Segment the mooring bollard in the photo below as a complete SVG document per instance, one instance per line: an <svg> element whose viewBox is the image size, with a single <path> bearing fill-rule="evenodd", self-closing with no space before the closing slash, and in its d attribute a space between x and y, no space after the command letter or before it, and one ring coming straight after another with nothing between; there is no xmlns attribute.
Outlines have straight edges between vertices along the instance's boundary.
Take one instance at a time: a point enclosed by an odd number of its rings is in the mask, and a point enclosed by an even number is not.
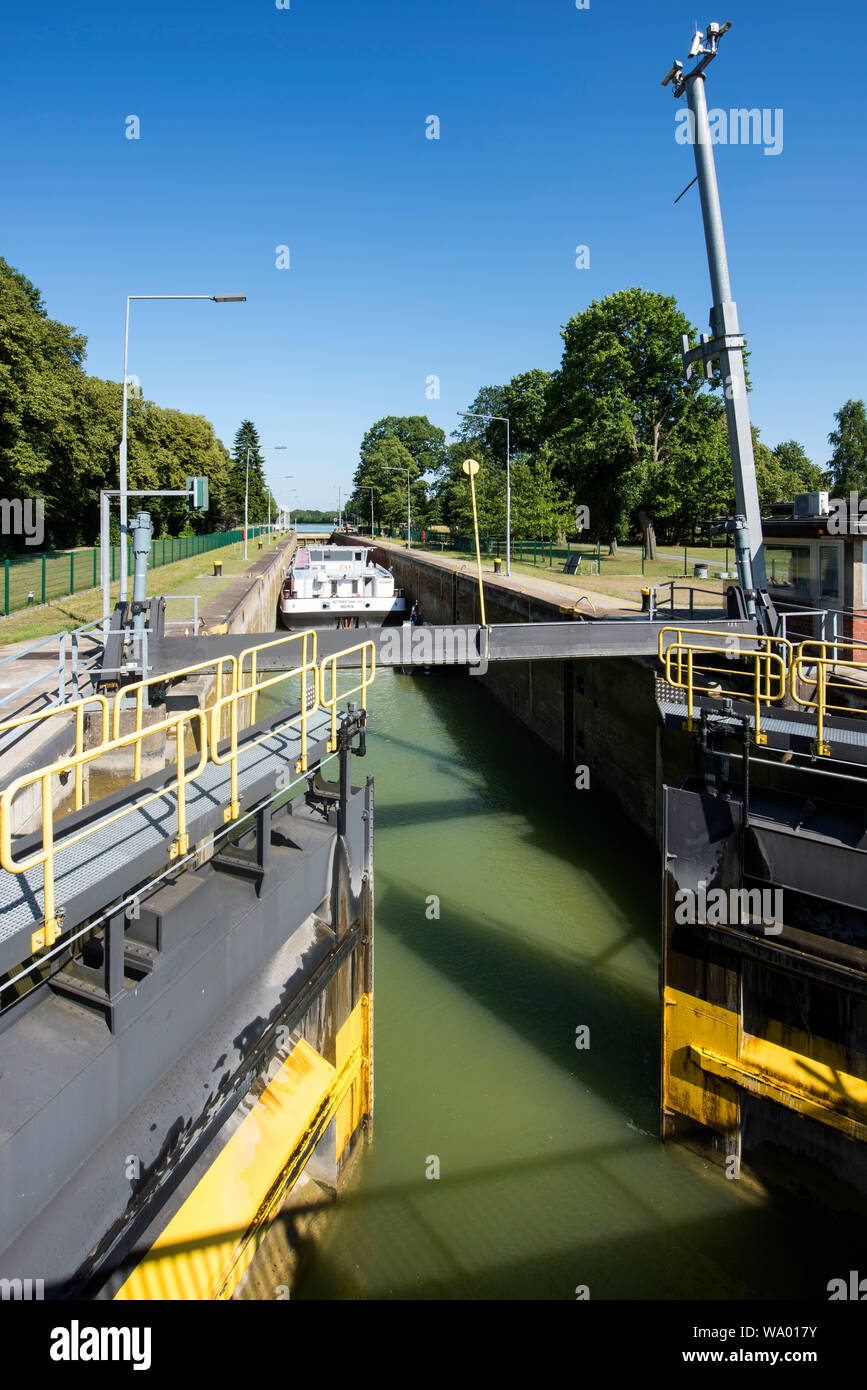
<svg viewBox="0 0 867 1390"><path fill-rule="evenodd" d="M213 560L213 577L221 577L222 573L222 561L218 560Z"/></svg>

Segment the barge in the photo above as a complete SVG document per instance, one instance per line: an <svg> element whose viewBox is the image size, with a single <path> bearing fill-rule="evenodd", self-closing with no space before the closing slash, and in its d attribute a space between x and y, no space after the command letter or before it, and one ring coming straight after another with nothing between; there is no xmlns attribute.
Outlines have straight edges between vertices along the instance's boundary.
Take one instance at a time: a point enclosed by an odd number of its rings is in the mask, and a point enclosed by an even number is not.
<svg viewBox="0 0 867 1390"><path fill-rule="evenodd" d="M287 629L322 628L357 628L404 620L406 601L401 590L396 590L394 577L390 570L372 560L370 550L360 546L328 545L298 548L285 572L279 608L281 622Z"/></svg>

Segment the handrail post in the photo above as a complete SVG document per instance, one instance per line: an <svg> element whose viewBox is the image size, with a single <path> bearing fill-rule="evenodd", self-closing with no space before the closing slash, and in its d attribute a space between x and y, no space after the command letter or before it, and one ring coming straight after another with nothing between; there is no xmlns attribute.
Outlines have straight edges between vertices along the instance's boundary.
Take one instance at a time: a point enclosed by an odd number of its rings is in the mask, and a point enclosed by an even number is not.
<svg viewBox="0 0 867 1390"><path fill-rule="evenodd" d="M80 758L83 751L84 705L80 704L76 711L76 734L75 749L76 755L75 778L75 809L80 810L83 805L83 763Z"/></svg>
<svg viewBox="0 0 867 1390"><path fill-rule="evenodd" d="M186 854L189 847L189 836L187 832L186 809L186 787L184 729L184 718L182 714L176 724L177 787L176 802L178 831L176 840L170 851L170 859ZM137 750L140 746L140 739L136 744Z"/></svg>
<svg viewBox="0 0 867 1390"><path fill-rule="evenodd" d="M53 944L56 923L55 902L53 811L50 770L42 775L42 818L43 832L42 836L43 858L45 945Z"/></svg>
<svg viewBox="0 0 867 1390"><path fill-rule="evenodd" d="M239 803L237 759L238 751L238 706L240 691L231 701L230 736L230 805L226 809L225 818L226 822L238 818L240 809Z"/></svg>
<svg viewBox="0 0 867 1390"><path fill-rule="evenodd" d="M825 747L824 730L826 699L826 660L824 656L817 659L817 742L819 753Z"/></svg>
<svg viewBox="0 0 867 1390"><path fill-rule="evenodd" d="M687 646L687 669L688 691L688 717L690 728L692 724L693 712L693 647Z"/></svg>
<svg viewBox="0 0 867 1390"><path fill-rule="evenodd" d="M139 686L136 691L135 702L135 731L137 735L141 735L142 727L143 687ZM136 737L134 749L134 779L137 783L141 777L141 737Z"/></svg>

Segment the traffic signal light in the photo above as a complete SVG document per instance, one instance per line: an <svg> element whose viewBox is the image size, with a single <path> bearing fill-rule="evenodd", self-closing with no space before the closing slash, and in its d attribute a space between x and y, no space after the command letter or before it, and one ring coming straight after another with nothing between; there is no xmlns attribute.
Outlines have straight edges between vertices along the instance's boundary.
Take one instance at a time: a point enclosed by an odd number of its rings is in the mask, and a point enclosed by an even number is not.
<svg viewBox="0 0 867 1390"><path fill-rule="evenodd" d="M208 481L206 477L186 477L187 503L188 509L192 511L203 511L208 509L209 502L208 491Z"/></svg>

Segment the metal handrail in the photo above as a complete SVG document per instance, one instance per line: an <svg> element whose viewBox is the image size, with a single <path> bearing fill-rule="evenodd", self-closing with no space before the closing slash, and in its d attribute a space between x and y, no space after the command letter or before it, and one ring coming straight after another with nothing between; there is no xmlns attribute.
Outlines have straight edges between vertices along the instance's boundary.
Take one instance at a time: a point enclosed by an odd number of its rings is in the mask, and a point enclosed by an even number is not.
<svg viewBox="0 0 867 1390"><path fill-rule="evenodd" d="M259 651L268 650L281 646L287 646L300 639L304 639L303 651L306 663L307 639L312 639L312 658L315 663L317 656L317 635L315 629L309 628L300 631L284 634L267 642L252 645L242 650L238 658L238 690L243 689L245 676L244 665L246 657L250 657L250 677L251 687L256 685L258 676L257 663L257 655ZM248 688L247 692L251 699L249 723L255 723L257 691ZM305 675L302 695L306 700L306 677ZM281 679L287 678L284 674Z"/></svg>
<svg viewBox="0 0 867 1390"><path fill-rule="evenodd" d="M66 680L66 643L69 638L72 658L71 673L74 698L78 698L78 641L81 635L99 627L102 620L95 620L71 631L64 630L33 642L21 650L0 659L0 668L18 662L22 658L54 642L58 644L57 677L57 704L64 703ZM18 698L45 679L45 675L38 675L24 685L19 685L5 696L0 697L0 706Z"/></svg>
<svg viewBox="0 0 867 1390"><path fill-rule="evenodd" d="M171 672L145 677L120 688L114 696L112 720L112 737L118 739L121 714L130 709L129 698L134 695L135 723L135 732L141 732L145 693L154 685L161 686L186 677L196 672L215 668L218 690L222 693L225 664L230 668L231 692L237 690L239 663L235 655L230 654L188 665ZM138 779L140 775L140 744L135 749L134 778Z"/></svg>
<svg viewBox="0 0 867 1390"><path fill-rule="evenodd" d="M376 666L375 643L368 639L331 656L323 658L320 666L319 699L323 709L330 710L331 718L330 736L327 746L327 752L335 752L337 745L337 701L360 692L362 709L366 709L366 693L368 686L374 681ZM337 692L337 660L358 651L362 652L362 678L359 684L346 691ZM326 668L330 668L330 696L326 700ZM367 668L368 654L370 658L370 674Z"/></svg>
<svg viewBox="0 0 867 1390"><path fill-rule="evenodd" d="M761 732L761 706L783 699L787 691L787 664L781 655L768 649L757 648L750 652L738 654L746 659L753 658L752 695L741 690L720 688L713 692L712 698L751 699L753 704L755 741L760 744L767 742L767 735ZM717 676L722 674L717 665L710 666L695 660L696 654L731 657L731 647L697 647L689 643L675 642L666 647L663 660L666 681L670 686L687 690L688 718L692 724L696 671ZM674 656L677 660L677 672L672 669ZM683 669L685 653L686 673Z"/></svg>
<svg viewBox="0 0 867 1390"><path fill-rule="evenodd" d="M801 642L791 672L791 694L794 702L804 708L815 710L817 724L816 751L819 756L831 756L830 744L826 740L825 723L829 712L851 715L865 712L828 699L828 690L852 689L842 681L836 681L833 677L842 670L852 670L864 674L864 664L860 662L840 660L834 655L817 655L803 650L808 647L835 648L837 644L816 639ZM798 679L809 685L811 680L806 674L807 670L815 670L816 691L813 697L802 697L798 692Z"/></svg>
<svg viewBox="0 0 867 1390"><path fill-rule="evenodd" d="M214 702L210 710L210 757L215 764L230 766L230 802L224 809L224 823L240 816L240 802L238 782L238 752L254 747L295 726L300 724L301 746L296 771L307 771L307 724L319 703L319 672L316 660L316 633L309 630L290 635L290 639L302 641L302 663L290 671L281 671L270 677L253 681L247 686L241 680L236 688ZM257 698L262 692L297 676L302 676L301 711L254 738L245 738L239 750L238 729L238 710L240 701L250 699L252 713ZM219 753L221 723L224 709L229 709L228 749ZM312 701L308 699L307 677L309 672L313 678ZM308 644L312 645L312 655L308 657Z"/></svg>
<svg viewBox="0 0 867 1390"><path fill-rule="evenodd" d="M87 697L26 715L22 715L0 723L0 736L9 731L29 724L34 725L59 715L75 714L75 755L77 756L83 751L84 741L84 708L89 705L98 704L102 710L100 747L107 742L109 727L109 700L103 695L96 693ZM75 810L81 809L83 805L83 770L80 762L68 766L67 771L75 770Z"/></svg>
<svg viewBox="0 0 867 1390"><path fill-rule="evenodd" d="M690 645L683 642L683 635L718 638L723 645L723 650L729 660L741 655L750 655L756 650L771 651L771 644L781 648L787 671L790 667L795 654L793 644L788 638L757 633L732 633L674 624L661 627L658 638L658 659L663 662L665 649L664 641L667 634L675 634L675 644ZM740 644L744 642L761 644L742 653ZM697 649L708 651L712 649L701 644L694 644Z"/></svg>
<svg viewBox="0 0 867 1390"><path fill-rule="evenodd" d="M88 764L104 755L127 747L145 738L175 729L177 770L174 782L159 788L63 837L59 844L55 844L52 778L70 769L70 759L65 759L17 778L0 794L0 863L7 872L19 874L41 866L43 870L44 896L44 926L31 936L32 953L54 942L62 930L60 917L55 911L55 852L65 849L120 821L154 801L176 793L177 835L169 850L170 860L185 853L189 846L186 817L186 786L200 776L208 760L207 728L204 713L197 709L176 713L159 724L131 733L75 755L71 765ZM41 782L42 802L42 848L23 859L14 859L12 852L12 805L20 790ZM199 723L201 749L197 764L188 772L186 768L185 729L195 721Z"/></svg>

